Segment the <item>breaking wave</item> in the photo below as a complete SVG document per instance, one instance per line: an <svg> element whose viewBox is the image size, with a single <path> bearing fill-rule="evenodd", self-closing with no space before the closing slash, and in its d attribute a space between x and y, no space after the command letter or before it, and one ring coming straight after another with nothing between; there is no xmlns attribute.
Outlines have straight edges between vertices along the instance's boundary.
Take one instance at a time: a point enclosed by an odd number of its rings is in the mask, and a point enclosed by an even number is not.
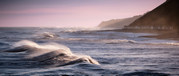
<svg viewBox="0 0 179 76"><path fill-rule="evenodd" d="M40 45L32 41L27 40L24 40L17 42L14 44L13 45L13 49L15 47L19 47L25 45L37 48L42 49L55 50L62 49L68 51L69 51L71 50L67 47L61 44L50 42L52 43L48 43L42 44Z"/></svg>
<svg viewBox="0 0 179 76"><path fill-rule="evenodd" d="M85 55L81 55L73 54L69 48L63 45L55 43L39 44L36 43L32 41L27 40L24 40L20 41L14 44L12 48L4 51L5 52L10 53L14 53L16 56L18 52L22 57L19 59L16 60L23 62L22 61L26 60L24 61L34 61L38 64L37 67L40 63L40 65L44 65L59 66L69 65L82 62L86 62L88 63L95 64L99 65L99 63L94 59L89 56Z"/></svg>

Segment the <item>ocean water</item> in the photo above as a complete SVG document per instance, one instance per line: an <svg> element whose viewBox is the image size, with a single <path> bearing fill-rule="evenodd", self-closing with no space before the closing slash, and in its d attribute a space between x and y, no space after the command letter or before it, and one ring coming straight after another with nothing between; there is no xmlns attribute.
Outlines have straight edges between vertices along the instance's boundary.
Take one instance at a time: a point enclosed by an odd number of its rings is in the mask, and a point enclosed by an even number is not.
<svg viewBox="0 0 179 76"><path fill-rule="evenodd" d="M169 76L167 75L174 76L179 76L179 45L178 41L170 40L160 40L158 39L141 37L141 36L152 35L156 34L141 33L121 32L110 31L92 30L72 28L51 28L23 27L13 27L9 28L5 27L1 27L0 30L0 76L7 75L27 75L41 76L45 75L74 76ZM32 61L19 60L24 56L23 52L6 52L4 51L15 47L21 45L30 44L31 41L34 45L39 45L46 44L51 45L51 43L61 45L57 48L63 48L65 51L64 47L71 50L72 53L79 55L85 55L89 56L99 62L100 65L93 64L86 62L81 62L68 65L59 66L47 65L45 67L38 65ZM44 46L49 49L53 49L55 47L50 47ZM48 62L54 62L53 61Z"/></svg>

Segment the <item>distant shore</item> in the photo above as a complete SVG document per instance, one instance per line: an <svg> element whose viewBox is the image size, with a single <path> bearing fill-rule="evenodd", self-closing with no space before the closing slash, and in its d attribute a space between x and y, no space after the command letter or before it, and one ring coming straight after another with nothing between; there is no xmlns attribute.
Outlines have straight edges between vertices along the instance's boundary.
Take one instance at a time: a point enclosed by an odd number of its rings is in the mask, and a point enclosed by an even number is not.
<svg viewBox="0 0 179 76"><path fill-rule="evenodd" d="M156 34L158 35L153 35L143 36L139 36L142 37L152 38L161 39L174 40L175 40L179 41L179 35L176 30L145 30L147 29L142 30L128 29L112 29L114 30L111 29L109 30L101 30L104 31L109 31L122 32L126 32L139 33L147 33Z"/></svg>

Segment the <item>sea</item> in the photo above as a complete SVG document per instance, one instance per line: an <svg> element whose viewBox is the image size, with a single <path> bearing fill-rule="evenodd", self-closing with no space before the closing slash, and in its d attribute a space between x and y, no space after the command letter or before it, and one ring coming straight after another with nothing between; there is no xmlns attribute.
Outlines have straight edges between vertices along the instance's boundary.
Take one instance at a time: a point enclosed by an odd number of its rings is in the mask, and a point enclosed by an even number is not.
<svg viewBox="0 0 179 76"><path fill-rule="evenodd" d="M160 39L143 37L145 36L154 35L158 34L144 33L122 32L102 30L98 29L78 28L68 28L32 27L0 27L0 76L179 76L179 41L174 40ZM93 64L86 62L81 62L68 65L60 66L52 66L53 64L45 67L39 66L30 61L16 60L17 59L21 59L22 55L20 54L23 52L6 52L5 50L14 48L16 44L21 42L25 42L21 45L29 44L29 41L39 45L46 44L50 45L52 43L62 45L70 49L71 52L75 54L80 54L89 56L99 62L99 65ZM45 48L51 49L51 47L47 47Z"/></svg>

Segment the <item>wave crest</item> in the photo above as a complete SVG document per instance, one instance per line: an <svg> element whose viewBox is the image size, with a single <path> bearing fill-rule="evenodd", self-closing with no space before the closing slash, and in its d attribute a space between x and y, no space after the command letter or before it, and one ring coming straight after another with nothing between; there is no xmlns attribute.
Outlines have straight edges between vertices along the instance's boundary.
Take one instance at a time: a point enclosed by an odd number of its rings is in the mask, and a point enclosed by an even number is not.
<svg viewBox="0 0 179 76"><path fill-rule="evenodd" d="M39 63L40 65L42 64L47 65L60 66L73 64L83 62L87 62L92 64L96 64L99 65L98 61L97 61L89 56L85 55L79 55L73 54L69 48L63 45L55 43L42 44L40 45L32 41L27 40L23 40L21 41L20 41L14 44L12 49L7 50L4 52L9 52L16 53L23 52L23 55L24 55L20 60L20 61L27 60L25 61L30 60L35 61Z"/></svg>
<svg viewBox="0 0 179 76"><path fill-rule="evenodd" d="M44 39L49 39L58 38L60 36L56 34L51 32L41 32L43 33L38 33L33 36Z"/></svg>

